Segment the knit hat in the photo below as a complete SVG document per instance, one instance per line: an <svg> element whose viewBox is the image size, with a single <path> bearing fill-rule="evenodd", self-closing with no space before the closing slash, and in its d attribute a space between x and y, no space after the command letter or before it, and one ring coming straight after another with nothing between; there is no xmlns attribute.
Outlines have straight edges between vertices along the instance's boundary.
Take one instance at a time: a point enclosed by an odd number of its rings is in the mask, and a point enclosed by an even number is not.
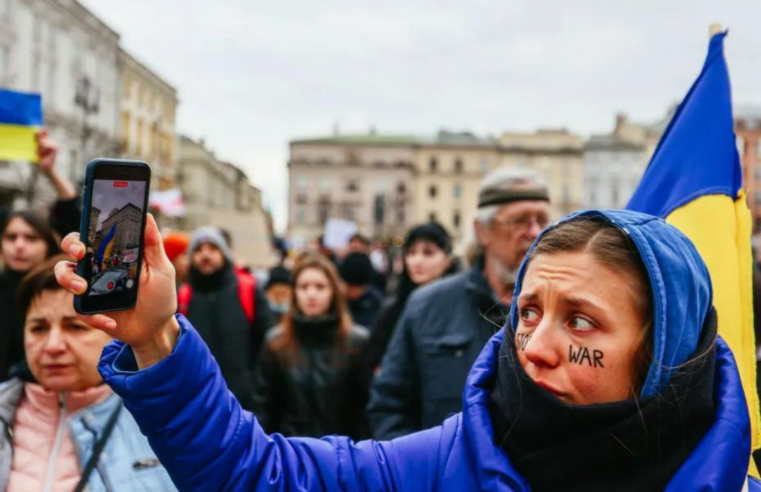
<svg viewBox="0 0 761 492"><path fill-rule="evenodd" d="M165 251L170 261L174 261L178 257L186 252L188 248L190 240L190 236L182 232L174 231L165 235L163 239Z"/></svg>
<svg viewBox="0 0 761 492"><path fill-rule="evenodd" d="M339 270L341 276L348 285L363 285L370 284L374 272L371 261L366 253L354 252L346 256L340 265Z"/></svg>
<svg viewBox="0 0 761 492"><path fill-rule="evenodd" d="M269 277L267 281L265 286L265 290L267 290L272 286L280 284L290 285L292 280L292 276L290 270L282 266L276 266L269 271Z"/></svg>
<svg viewBox="0 0 761 492"><path fill-rule="evenodd" d="M187 253L192 256L192 255L199 246L204 243L209 243L215 246L221 250L224 256L228 261L232 262L232 254L220 230L213 226L204 226L197 229L194 233L190 242L190 246Z"/></svg>
<svg viewBox="0 0 761 492"><path fill-rule="evenodd" d="M404 243L403 248L406 252L415 242L423 240L431 242L448 254L452 251L452 242L450 236L443 226L435 222L429 222L429 223L417 226L411 229L408 233Z"/></svg>

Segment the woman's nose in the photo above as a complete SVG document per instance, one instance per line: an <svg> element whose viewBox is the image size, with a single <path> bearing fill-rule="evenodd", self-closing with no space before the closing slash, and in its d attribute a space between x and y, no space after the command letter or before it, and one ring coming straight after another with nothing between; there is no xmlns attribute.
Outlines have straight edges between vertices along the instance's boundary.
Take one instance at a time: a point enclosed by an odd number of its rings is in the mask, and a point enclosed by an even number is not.
<svg viewBox="0 0 761 492"><path fill-rule="evenodd" d="M545 317L533 332L529 335L524 335L516 339L518 350L522 350L527 360L532 363L539 366L556 367L560 362L560 352L558 349L559 342L554 334L549 320Z"/></svg>
<svg viewBox="0 0 761 492"><path fill-rule="evenodd" d="M65 351L66 347L65 338L63 333L61 329L54 327L50 331L44 347L45 351L51 353L59 353Z"/></svg>

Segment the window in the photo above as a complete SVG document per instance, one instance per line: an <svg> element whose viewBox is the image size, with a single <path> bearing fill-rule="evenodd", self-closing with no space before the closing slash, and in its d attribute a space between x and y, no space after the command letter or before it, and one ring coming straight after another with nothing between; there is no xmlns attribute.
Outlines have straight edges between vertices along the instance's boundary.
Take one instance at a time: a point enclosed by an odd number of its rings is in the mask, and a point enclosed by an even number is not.
<svg viewBox="0 0 761 492"><path fill-rule="evenodd" d="M405 209L402 203L396 206L396 219L397 225L402 225L404 224L406 220L406 216Z"/></svg>
<svg viewBox="0 0 761 492"><path fill-rule="evenodd" d="M351 221L355 221L356 219L356 208L354 204L352 203L345 203L344 206L344 218L347 220Z"/></svg>
<svg viewBox="0 0 761 492"><path fill-rule="evenodd" d="M358 180L354 179L351 179L347 181L346 190L351 192L355 192L359 190L359 184Z"/></svg>
<svg viewBox="0 0 761 492"><path fill-rule="evenodd" d="M454 166L454 172L457 174L461 174L463 171L463 163L462 159L458 157L455 161Z"/></svg>
<svg viewBox="0 0 761 492"><path fill-rule="evenodd" d="M301 176L297 178L296 182L296 186L299 191L306 191L308 183L308 181L306 177Z"/></svg>
<svg viewBox="0 0 761 492"><path fill-rule="evenodd" d="M375 189L377 193L381 194L385 194L387 191L389 187L389 181L385 179L382 179L375 182Z"/></svg>
<svg viewBox="0 0 761 492"><path fill-rule="evenodd" d="M598 179L594 178L590 178L587 182L589 201L588 206L592 207L594 208L597 204L597 192L599 184Z"/></svg>
<svg viewBox="0 0 761 492"><path fill-rule="evenodd" d="M374 223L377 225L383 225L385 221L385 198L382 194L375 195L374 206Z"/></svg>
<svg viewBox="0 0 761 492"><path fill-rule="evenodd" d="M432 174L437 172L438 167L438 163L436 158L435 157L431 157L429 163L429 169Z"/></svg>
<svg viewBox="0 0 761 492"><path fill-rule="evenodd" d="M462 194L462 185L459 183L455 183L453 187L453 194L455 198L461 198Z"/></svg>
<svg viewBox="0 0 761 492"><path fill-rule="evenodd" d="M318 218L320 225L324 225L327 220L328 220L330 211L330 202L323 199L318 204Z"/></svg>
<svg viewBox="0 0 761 492"><path fill-rule="evenodd" d="M296 214L296 223L299 224L305 224L306 222L306 208L304 205L300 205L297 207Z"/></svg>
<svg viewBox="0 0 761 492"><path fill-rule="evenodd" d="M328 192L332 190L331 189L332 183L330 178L321 178L320 183L320 191L324 192Z"/></svg>
<svg viewBox="0 0 761 492"><path fill-rule="evenodd" d="M437 188L435 185L431 185L429 188L429 197L433 199L434 198L436 198L437 194Z"/></svg>
<svg viewBox="0 0 761 492"><path fill-rule="evenodd" d="M435 212L430 212L429 215L429 221L432 222L437 222L437 217Z"/></svg>
<svg viewBox="0 0 761 492"><path fill-rule="evenodd" d="M461 223L461 215L459 211L454 211L453 214L452 223L454 228L459 231L459 230Z"/></svg>
<svg viewBox="0 0 761 492"><path fill-rule="evenodd" d="M406 183L402 181L400 181L397 185L397 193L401 195L401 194L405 194L406 190Z"/></svg>
<svg viewBox="0 0 761 492"><path fill-rule="evenodd" d="M479 165L481 175L482 174L486 174L489 172L490 164L490 160L489 158L484 156L480 158Z"/></svg>

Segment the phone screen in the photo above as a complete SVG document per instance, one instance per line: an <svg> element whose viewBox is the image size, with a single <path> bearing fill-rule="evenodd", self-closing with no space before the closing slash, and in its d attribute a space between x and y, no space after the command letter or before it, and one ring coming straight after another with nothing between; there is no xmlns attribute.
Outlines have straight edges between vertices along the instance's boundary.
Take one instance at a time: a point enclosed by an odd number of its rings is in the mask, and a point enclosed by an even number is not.
<svg viewBox="0 0 761 492"><path fill-rule="evenodd" d="M148 181L137 176L135 171L119 171L107 165L97 167L89 186L91 192L87 230L86 253L81 270L88 283L88 288L81 300L84 310L91 312L125 309L135 304L141 260Z"/></svg>

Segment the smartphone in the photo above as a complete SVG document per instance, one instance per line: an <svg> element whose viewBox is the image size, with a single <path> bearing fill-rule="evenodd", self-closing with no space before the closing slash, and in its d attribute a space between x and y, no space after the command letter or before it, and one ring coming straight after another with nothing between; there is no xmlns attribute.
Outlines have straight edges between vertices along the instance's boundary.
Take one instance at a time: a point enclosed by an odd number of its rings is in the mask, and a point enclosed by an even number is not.
<svg viewBox="0 0 761 492"><path fill-rule="evenodd" d="M86 254L77 266L77 273L87 281L87 289L85 293L74 298L75 311L81 314L91 314L129 309L135 306L139 285L151 172L147 163L139 161L111 159L94 159L87 166L83 199L83 211L80 226L81 238L86 247Z"/></svg>

